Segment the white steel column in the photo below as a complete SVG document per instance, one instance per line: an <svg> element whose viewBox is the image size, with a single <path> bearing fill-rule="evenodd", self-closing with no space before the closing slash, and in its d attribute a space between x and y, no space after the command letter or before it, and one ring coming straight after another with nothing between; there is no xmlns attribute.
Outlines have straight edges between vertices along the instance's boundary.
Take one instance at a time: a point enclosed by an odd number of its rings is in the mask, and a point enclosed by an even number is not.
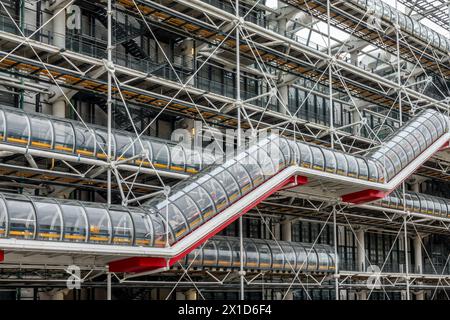
<svg viewBox="0 0 450 320"><path fill-rule="evenodd" d="M414 273L421 274L423 274L423 266L422 245L422 236L420 235L416 235L413 242L414 251L415 269ZM416 299L417 300L424 300L425 297L423 289L415 293Z"/></svg>
<svg viewBox="0 0 450 320"><path fill-rule="evenodd" d="M112 274L109 272L107 272L107 300L112 300Z"/></svg>
<svg viewBox="0 0 450 320"><path fill-rule="evenodd" d="M54 11L55 17L54 15L53 22L53 44L59 48L61 49L65 49L66 47L66 10L61 10L60 6L58 6Z"/></svg>
<svg viewBox="0 0 450 320"><path fill-rule="evenodd" d="M53 23L53 44L61 49L66 49L66 10L61 10L66 3L65 1L59 1L53 9L54 16L52 21ZM57 100L53 102L52 107L52 114L58 117L65 118L66 100L64 96L60 96ZM58 93L59 95L58 89L55 89Z"/></svg>
<svg viewBox="0 0 450 320"><path fill-rule="evenodd" d="M356 230L356 236L357 244L356 242L357 248L357 270L360 271L364 271L366 270L365 263L365 231L363 228L359 228L361 229Z"/></svg>
<svg viewBox="0 0 450 320"><path fill-rule="evenodd" d="M292 241L292 222L288 219L287 218L280 222L281 226L281 240L286 241Z"/></svg>
<svg viewBox="0 0 450 320"><path fill-rule="evenodd" d="M281 224L281 240L291 242L292 240L292 223L290 219L286 218L285 219L281 221L280 226ZM284 300L293 300L294 298L294 293L292 289L292 287L284 296Z"/></svg>
<svg viewBox="0 0 450 320"><path fill-rule="evenodd" d="M338 247L338 233L336 217L336 208L334 205L333 210L333 228L334 244L335 264L335 275L334 273L335 281L335 300L340 300L339 281L339 268Z"/></svg>
<svg viewBox="0 0 450 320"><path fill-rule="evenodd" d="M240 21L240 17L239 0L236 0L236 46L236 93L237 115L237 151L239 154L241 147L241 107L240 82ZM243 257L244 253L243 236L243 219L241 215L239 218L239 227L240 249L240 269L239 273L240 277L240 300L244 300L245 296L244 289L245 274L244 267L244 261Z"/></svg>
<svg viewBox="0 0 450 320"><path fill-rule="evenodd" d="M111 165L112 145L112 82L112 74L113 70L112 53L113 48L112 45L112 0L108 0L107 7L107 19L108 23L107 38L107 59L108 69L107 80L108 84L107 97L107 133L108 137L107 154L108 164ZM112 167L108 166L107 173L107 203L111 205L111 181L112 175L111 168Z"/></svg>
<svg viewBox="0 0 450 320"><path fill-rule="evenodd" d="M289 87L285 82L287 74L281 71L280 70L281 75L280 80L280 86L278 86L278 93L279 91L281 101L283 102L286 107L286 108L280 105L278 109L279 113L286 114L286 109L288 105L289 99ZM278 33L284 36L286 33L288 19L287 19L285 14L282 10L282 8L284 4L280 1L279 0L277 6L280 11L282 15L282 16L278 21Z"/></svg>

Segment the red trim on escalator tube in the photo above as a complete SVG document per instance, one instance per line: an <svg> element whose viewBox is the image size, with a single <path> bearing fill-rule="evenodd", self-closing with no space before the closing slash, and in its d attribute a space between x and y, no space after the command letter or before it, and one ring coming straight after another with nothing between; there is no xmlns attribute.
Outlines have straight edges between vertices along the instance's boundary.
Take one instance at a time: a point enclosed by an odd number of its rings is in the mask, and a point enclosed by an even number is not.
<svg viewBox="0 0 450 320"><path fill-rule="evenodd" d="M4 260L4 251L0 250L0 262L3 262Z"/></svg>
<svg viewBox="0 0 450 320"><path fill-rule="evenodd" d="M255 199L252 203L242 210L240 214L234 216L221 225L217 227L200 239L185 251L178 255L169 259L157 257L134 257L111 262L109 264L109 272L118 272L137 273L149 271L157 269L171 266L184 257L200 245L232 223L241 216L256 206L274 193L282 189L292 188L306 184L308 181L307 177L301 176L292 176L273 188L268 192Z"/></svg>
<svg viewBox="0 0 450 320"><path fill-rule="evenodd" d="M352 193L342 196L342 201L347 203L358 204L365 203L381 199L388 195L388 192L384 192L379 190L369 189L365 190L364 190L357 192Z"/></svg>

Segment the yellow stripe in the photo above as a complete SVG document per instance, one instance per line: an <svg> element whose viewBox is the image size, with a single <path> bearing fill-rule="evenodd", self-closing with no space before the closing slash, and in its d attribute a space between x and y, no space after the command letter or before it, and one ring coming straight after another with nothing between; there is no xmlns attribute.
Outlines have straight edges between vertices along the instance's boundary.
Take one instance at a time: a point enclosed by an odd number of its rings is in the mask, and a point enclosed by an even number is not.
<svg viewBox="0 0 450 320"><path fill-rule="evenodd" d="M110 240L109 239L108 237L96 236L92 236L88 239L91 240L97 241L101 241L105 242Z"/></svg>
<svg viewBox="0 0 450 320"><path fill-rule="evenodd" d="M7 139L8 143L9 141L14 142L25 144L29 143L28 142L28 140L20 139L21 138L16 138L8 137Z"/></svg>
<svg viewBox="0 0 450 320"><path fill-rule="evenodd" d="M39 147L50 148L51 148L51 145L47 143L38 142L34 141L32 141L31 144Z"/></svg>
<svg viewBox="0 0 450 320"><path fill-rule="evenodd" d="M71 148L66 147L59 145L55 146L55 149L58 150L67 151L72 152L73 149Z"/></svg>
<svg viewBox="0 0 450 320"><path fill-rule="evenodd" d="M28 231L10 231L10 235L15 235L26 236L33 235L33 233Z"/></svg>
<svg viewBox="0 0 450 320"><path fill-rule="evenodd" d="M142 240L136 240L136 243L139 244L144 244L149 245L150 243L150 241L148 240L144 240L140 239Z"/></svg>
<svg viewBox="0 0 450 320"><path fill-rule="evenodd" d="M45 233L40 233L38 234L40 237L47 238L59 238L60 236L59 234Z"/></svg>
<svg viewBox="0 0 450 320"><path fill-rule="evenodd" d="M91 151L81 150L77 149L76 152L80 154L89 155L87 156L92 156L95 154Z"/></svg>
<svg viewBox="0 0 450 320"><path fill-rule="evenodd" d="M86 238L86 236L76 235L65 235L64 238L67 239L82 240L84 241Z"/></svg>

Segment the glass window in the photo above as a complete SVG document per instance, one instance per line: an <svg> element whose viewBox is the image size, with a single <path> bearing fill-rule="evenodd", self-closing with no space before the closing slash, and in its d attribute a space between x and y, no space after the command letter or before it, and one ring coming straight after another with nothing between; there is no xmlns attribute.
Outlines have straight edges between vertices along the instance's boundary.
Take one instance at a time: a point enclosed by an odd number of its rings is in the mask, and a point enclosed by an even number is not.
<svg viewBox="0 0 450 320"><path fill-rule="evenodd" d="M186 219L179 209L173 204L169 202L164 201L157 206L160 216L165 220L167 216L168 218L169 224L175 236L175 241L187 234L189 231L188 225Z"/></svg>
<svg viewBox="0 0 450 320"><path fill-rule="evenodd" d="M259 256L259 268L263 269L267 269L271 268L272 262L272 256L271 251L269 247L265 242L261 240L256 239L254 240L258 248Z"/></svg>
<svg viewBox="0 0 450 320"><path fill-rule="evenodd" d="M226 190L228 198L230 202L231 203L235 201L240 195L240 190L238 185L236 181L231 174L227 171L220 167L218 168L217 168L213 171L211 173L216 179L223 187Z"/></svg>
<svg viewBox="0 0 450 320"><path fill-rule="evenodd" d="M287 244L282 244L282 248L285 256L285 269L290 270L295 270L297 269L296 262L296 255L294 249L291 245L286 243Z"/></svg>
<svg viewBox="0 0 450 320"><path fill-rule="evenodd" d="M337 167L336 159L333 151L323 148L325 149L322 149L325 159L325 163L326 171L332 173L336 173Z"/></svg>
<svg viewBox="0 0 450 320"><path fill-rule="evenodd" d="M217 246L219 255L218 260L218 264L225 267L233 265L232 264L232 254L230 244L225 240L220 239Z"/></svg>
<svg viewBox="0 0 450 320"><path fill-rule="evenodd" d="M108 136L106 131L100 129L96 129L95 131L96 137L96 153L98 158L106 158L108 150ZM115 156L115 142L114 135L111 135L111 154L114 159Z"/></svg>
<svg viewBox="0 0 450 320"><path fill-rule="evenodd" d="M348 167L348 173L347 173L349 177L357 178L358 176L358 164L355 157L353 156L344 154L345 158L346 156Z"/></svg>
<svg viewBox="0 0 450 320"><path fill-rule="evenodd" d="M0 111L0 140L2 140L3 141L5 137L5 116L3 111L1 109Z"/></svg>
<svg viewBox="0 0 450 320"><path fill-rule="evenodd" d="M108 210L112 221L113 233L112 244L119 245L133 245L133 235L134 231L133 228L133 224L129 213L125 211L115 210Z"/></svg>
<svg viewBox="0 0 450 320"><path fill-rule="evenodd" d="M75 140L73 127L70 123L61 121L53 121L55 141L54 142L54 149L60 151L72 153L74 150L74 146Z"/></svg>
<svg viewBox="0 0 450 320"><path fill-rule="evenodd" d="M233 260L232 267L235 268L240 267L241 264L240 259L240 245L239 241L232 240L231 242L230 240L230 244L232 248L232 252ZM245 264L246 258L245 256L247 252L243 251L243 260Z"/></svg>
<svg viewBox="0 0 450 320"><path fill-rule="evenodd" d="M316 245L316 250L318 258L319 264L319 268L317 268L321 271L328 271L329 257L325 249L320 245Z"/></svg>
<svg viewBox="0 0 450 320"><path fill-rule="evenodd" d="M53 141L53 127L49 119L38 117L29 117L31 125L31 145L34 147L48 149L52 148Z"/></svg>
<svg viewBox="0 0 450 320"><path fill-rule="evenodd" d="M175 200L173 201L175 205L179 208L183 208L181 209L180 209L184 215L190 228L192 229L198 226L202 221L202 217L198 208L194 201L191 199L189 195L183 194L185 195L180 196Z"/></svg>
<svg viewBox="0 0 450 320"><path fill-rule="evenodd" d="M90 235L89 238L89 242L94 243L109 243L111 239L112 232L112 228L110 218L108 213L106 209L98 207L85 207L87 214L88 218Z"/></svg>
<svg viewBox="0 0 450 320"><path fill-rule="evenodd" d="M287 139L281 137L277 137L273 142L277 143L278 141L278 147L281 152L282 160L284 157L283 166L283 167L288 165L292 163L294 160L293 154L292 156L291 153L291 149Z"/></svg>
<svg viewBox="0 0 450 320"><path fill-rule="evenodd" d="M201 168L201 156L199 151L193 150L187 149L189 150L185 150L186 154L186 171L190 173L197 173Z"/></svg>
<svg viewBox="0 0 450 320"><path fill-rule="evenodd" d="M292 152L291 161L297 164L300 164L300 150L297 142L290 140L288 140Z"/></svg>
<svg viewBox="0 0 450 320"><path fill-rule="evenodd" d="M149 215L142 212L137 211L133 210L130 211L132 219L134 223L134 231L135 245L144 247L151 246L153 241L152 234L156 235L155 236L155 246L159 247L163 247L165 244L164 230L159 230L159 232L153 232L152 223L157 218L153 218L151 222ZM159 236L159 238L156 237Z"/></svg>
<svg viewBox="0 0 450 320"><path fill-rule="evenodd" d="M210 218L216 214L216 213L213 202L212 201L208 194L202 187L198 186L194 183L193 183L191 187L193 188L192 190L188 189L183 190L190 195L189 196L196 202L196 203L199 208L200 208L202 216L205 221L210 219Z"/></svg>
<svg viewBox="0 0 450 320"><path fill-rule="evenodd" d="M296 270L307 270L307 254L305 249L299 244L295 244L294 247L295 247L297 263L296 261Z"/></svg>
<svg viewBox="0 0 450 320"><path fill-rule="evenodd" d="M277 270L285 268L284 267L284 255L279 246L277 245L271 247L272 253L272 268Z"/></svg>
<svg viewBox="0 0 450 320"><path fill-rule="evenodd" d="M369 159L367 162L369 173L369 181L374 182L378 182L379 174L377 166L374 161L373 161ZM381 172L380 174L382 174Z"/></svg>
<svg viewBox="0 0 450 320"><path fill-rule="evenodd" d="M312 155L310 147L306 144L302 143L299 143L300 152L301 156L301 165L302 167L311 168L312 162Z"/></svg>
<svg viewBox="0 0 450 320"><path fill-rule="evenodd" d="M12 143L16 143L26 145L28 145L30 132L29 127L28 120L25 114L19 114L11 112L6 112L7 126L7 141Z"/></svg>
<svg viewBox="0 0 450 320"><path fill-rule="evenodd" d="M117 134L116 132L115 137L117 151L116 154L118 160L128 159L134 156L134 149L135 145L139 144L139 142L133 143L133 139L129 136L128 136L123 133Z"/></svg>
<svg viewBox="0 0 450 320"><path fill-rule="evenodd" d="M410 195L413 202L413 212L418 213L420 213L421 209L420 201L417 195L412 193Z"/></svg>
<svg viewBox="0 0 450 320"><path fill-rule="evenodd" d="M77 126L75 127L76 141L76 153L81 155L84 156L94 156L95 148L95 137L93 131L90 129L84 128Z"/></svg>
<svg viewBox="0 0 450 320"><path fill-rule="evenodd" d="M154 167L158 169L159 168L167 169L169 164L169 151L168 147L164 144L160 142L158 142L152 141L151 143L153 151L153 163Z"/></svg>
<svg viewBox="0 0 450 320"><path fill-rule="evenodd" d="M358 164L359 174L358 178L364 180L368 180L368 168L367 164L365 160L359 157L355 157L356 160Z"/></svg>
<svg viewBox="0 0 450 320"><path fill-rule="evenodd" d="M245 167L250 176L251 177L254 188L262 183L265 179L265 177L261 168L257 162L253 157L246 154L245 153L246 156L242 160L238 159L236 160L239 162Z"/></svg>
<svg viewBox="0 0 450 320"><path fill-rule="evenodd" d="M261 168L263 173L263 178L264 180L273 175L276 171L275 165L274 165L272 160L264 149L265 148L259 148L252 152L251 153L249 149L249 153L252 157L256 157L257 162Z"/></svg>
<svg viewBox="0 0 450 320"><path fill-rule="evenodd" d="M324 156L320 148L312 146L310 148L312 152L313 156L313 164L312 168L314 169L323 171L325 165Z"/></svg>
<svg viewBox="0 0 450 320"><path fill-rule="evenodd" d="M88 225L84 210L79 203L61 203L61 207L63 216L64 228L64 240L74 242L86 242L87 240Z"/></svg>
<svg viewBox="0 0 450 320"><path fill-rule="evenodd" d="M235 163L229 167L228 170L233 176L238 183L240 187L241 193L241 195L245 195L247 193L251 190L251 181L248 174L241 164L237 163Z"/></svg>
<svg viewBox="0 0 450 320"><path fill-rule="evenodd" d="M318 259L316 251L308 245L305 245L305 249L307 254L308 262L308 271L317 271L318 269Z"/></svg>
<svg viewBox="0 0 450 320"><path fill-rule="evenodd" d="M171 159L171 170L180 171L185 171L185 164L186 162L184 150L180 145L176 145L170 149Z"/></svg>
<svg viewBox="0 0 450 320"><path fill-rule="evenodd" d="M53 241L62 239L62 224L63 226L62 215L59 206L55 203L42 200L43 201L35 201L34 205L36 209L37 223L37 240L46 240Z"/></svg>
<svg viewBox="0 0 450 320"><path fill-rule="evenodd" d="M9 216L9 236L13 238L28 239L33 239L34 237L36 227L35 214L34 209L31 202L27 201L7 199L6 203Z"/></svg>
<svg viewBox="0 0 450 320"><path fill-rule="evenodd" d="M218 212L222 211L226 206L227 204L227 196L224 189L222 187L214 178L210 178L201 184L204 189L209 191L209 194L215 204L216 210Z"/></svg>
<svg viewBox="0 0 450 320"><path fill-rule="evenodd" d="M246 262L245 267L252 269L260 268L259 267L259 255L257 251L256 245L250 240L247 240L244 244L244 249L246 253Z"/></svg>
<svg viewBox="0 0 450 320"><path fill-rule="evenodd" d="M202 266L203 264L203 253L201 249L202 248L197 248L192 251L186 256L186 260L185 265L190 266Z"/></svg>
<svg viewBox="0 0 450 320"><path fill-rule="evenodd" d="M347 161L345 155L339 152L334 152L334 154L336 158L337 168L336 172L337 174L347 176L348 166Z"/></svg>
<svg viewBox="0 0 450 320"><path fill-rule="evenodd" d="M217 266L218 258L218 254L214 241L207 241L203 247L203 265L208 266Z"/></svg>
<svg viewBox="0 0 450 320"><path fill-rule="evenodd" d="M139 141L135 141L134 146L134 150L135 155L141 155L141 157L135 161L137 163L135 164L151 167L150 162L153 157L152 149L152 145L151 144L148 140L144 139L141 138L142 145ZM144 154L148 153L148 157Z"/></svg>
<svg viewBox="0 0 450 320"><path fill-rule="evenodd" d="M6 237L7 226L8 220L8 216L6 208L6 206L3 199L1 197L0 200L0 238L5 237Z"/></svg>

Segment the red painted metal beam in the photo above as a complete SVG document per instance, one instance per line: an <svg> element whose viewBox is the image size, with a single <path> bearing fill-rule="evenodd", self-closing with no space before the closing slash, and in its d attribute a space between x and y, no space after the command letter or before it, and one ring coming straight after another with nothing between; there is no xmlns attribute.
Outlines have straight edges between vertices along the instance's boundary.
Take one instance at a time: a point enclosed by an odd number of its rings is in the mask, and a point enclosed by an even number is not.
<svg viewBox="0 0 450 320"><path fill-rule="evenodd" d="M439 151L443 151L449 149L450 147L450 142L448 141L444 143L439 150Z"/></svg>
<svg viewBox="0 0 450 320"><path fill-rule="evenodd" d="M3 262L4 260L4 251L0 250L0 262Z"/></svg>
<svg viewBox="0 0 450 320"><path fill-rule="evenodd" d="M186 250L180 254L169 259L157 257L134 257L111 262L109 264L109 272L118 272L137 273L144 272L166 267L170 267L178 261L183 258L196 248L229 225L241 216L253 208L266 199L271 195L280 190L300 186L306 184L308 181L307 177L301 176L294 176L287 179L266 193L262 195L245 208L237 215L234 216L221 225L212 230L207 234Z"/></svg>
<svg viewBox="0 0 450 320"><path fill-rule="evenodd" d="M383 199L387 194L388 196L388 192L385 192L377 190L371 189L366 189L368 190L364 190L357 192L352 193L342 196L342 201L345 202L355 204L359 204L373 201Z"/></svg>

